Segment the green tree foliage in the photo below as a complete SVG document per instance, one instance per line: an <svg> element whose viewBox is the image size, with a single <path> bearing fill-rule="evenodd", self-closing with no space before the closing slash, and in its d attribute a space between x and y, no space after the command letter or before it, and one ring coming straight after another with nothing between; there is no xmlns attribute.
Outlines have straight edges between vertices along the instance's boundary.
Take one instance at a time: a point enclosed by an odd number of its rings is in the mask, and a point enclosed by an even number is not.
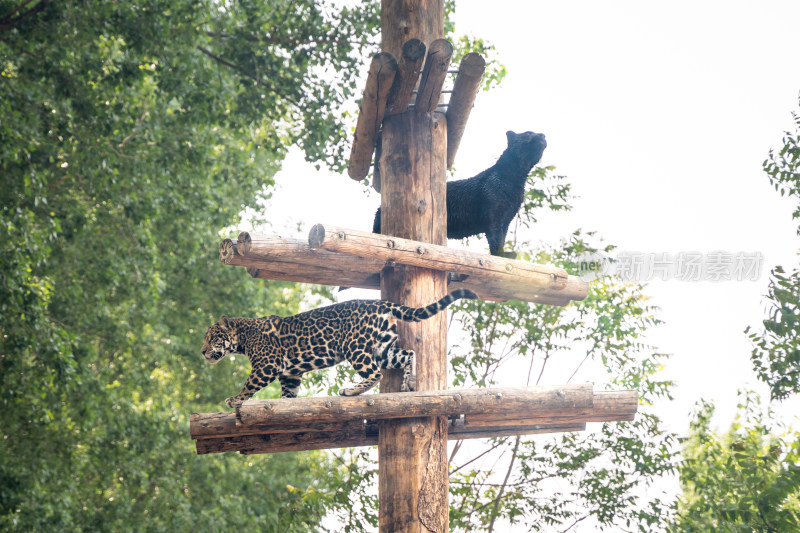
<svg viewBox="0 0 800 533"><path fill-rule="evenodd" d="M741 532L788 533L800 530L800 434L789 430L769 412L765 414L755 393L746 393L741 395L737 416L727 433L718 436L710 427L715 406L704 401L699 405L691 421L689 435L683 446L683 460L679 467L682 491L671 532Z"/></svg>
<svg viewBox="0 0 800 533"><path fill-rule="evenodd" d="M452 454L451 489L452 502L451 521L456 530L502 531L504 523L523 525L528 530L568 529L586 519L598 530L639 529L643 531L655 531L669 513L668 503L644 496L644 489L675 467L671 459L674 437L664 431L650 408L657 400L668 400L671 383L656 378L665 356L654 352L642 339L646 331L660 323L638 284L622 284L607 276L594 281L589 297L581 303L564 308L513 302L502 304L469 301L460 305L466 311L458 319L468 336L469 345L453 349L452 364L455 384L462 386L499 386L511 376L526 375L523 385L593 382L597 388L615 390L636 389L640 396L640 409L635 422L591 424L588 432L554 436L497 438L488 446L479 462L461 452L459 443ZM592 237L577 232L557 249L541 249L524 257L535 262L555 264L575 273L580 256L596 249L588 244ZM575 348L585 354L567 367L563 361Z"/></svg>
<svg viewBox="0 0 800 533"><path fill-rule="evenodd" d="M771 273L767 297L767 317L763 322L763 330L754 330L748 326L746 332L754 345L751 357L757 375L770 386L773 399L782 399L800 390L800 268L795 268L788 272L781 266L776 266ZM793 219L800 219L800 115L794 112L795 132L786 132L783 139L783 146L778 152L770 151L768 159L762 164L771 183L782 196L788 196L797 200L797 206L793 214Z"/></svg>
<svg viewBox="0 0 800 533"><path fill-rule="evenodd" d="M333 481L345 475L347 467L330 463L322 453L253 458L196 456L188 437L187 418L190 411L219 410L221 400L242 382L241 360L210 373L198 355L204 327L223 314L252 316L295 312L305 291L292 285L259 285L215 260L220 231L236 222L239 211L267 190L288 144L300 143L309 158L340 169L345 125L339 108L353 97L353 84L330 82L332 76L351 81L362 66L360 49L376 39L376 3L339 10L312 0L283 0L234 2L142 1L134 2L0 1L0 328L0 426L0 530L188 530L201 524L219 532L240 526L260 529L310 531L335 503Z"/></svg>

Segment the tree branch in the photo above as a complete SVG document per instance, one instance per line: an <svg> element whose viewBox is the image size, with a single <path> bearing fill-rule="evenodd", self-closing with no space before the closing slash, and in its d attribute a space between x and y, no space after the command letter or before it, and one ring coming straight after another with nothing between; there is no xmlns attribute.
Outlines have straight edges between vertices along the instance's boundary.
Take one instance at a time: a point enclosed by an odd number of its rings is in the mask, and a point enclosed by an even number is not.
<svg viewBox="0 0 800 533"><path fill-rule="evenodd" d="M26 18L43 10L50 0L42 0L33 7L20 15L12 18L13 15L24 8L34 0L26 0L14 9L0 20L0 31L5 31L17 28Z"/></svg>
<svg viewBox="0 0 800 533"><path fill-rule="evenodd" d="M359 41L352 41L345 39L337 39L303 40L284 38L272 36L236 36L229 34L218 32L206 32L206 36L223 39L240 38L249 42L262 43L282 44L294 46L307 45L339 44L358 45L363 44Z"/></svg>
<svg viewBox="0 0 800 533"><path fill-rule="evenodd" d="M205 48L201 46L195 47L201 52L213 59L220 64L228 67L242 75L247 77L282 98L283 98L302 110L304 109L299 102L283 94L272 85L253 76L245 71L240 67L218 56Z"/></svg>
<svg viewBox="0 0 800 533"><path fill-rule="evenodd" d="M512 452L512 456L503 482L494 501L494 505L492 510L491 519L487 531L488 533L492 533L495 521L497 517L500 500L503 496L510 477L517 454L518 449L521 439L518 435L515 440L515 444Z"/></svg>

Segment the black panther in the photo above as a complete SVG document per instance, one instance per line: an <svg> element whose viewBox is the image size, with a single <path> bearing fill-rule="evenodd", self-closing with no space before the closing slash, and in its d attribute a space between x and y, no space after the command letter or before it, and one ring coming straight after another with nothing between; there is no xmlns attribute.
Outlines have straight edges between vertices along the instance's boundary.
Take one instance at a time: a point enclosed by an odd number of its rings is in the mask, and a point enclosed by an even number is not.
<svg viewBox="0 0 800 533"><path fill-rule="evenodd" d="M471 178L447 182L446 194L447 214L447 237L451 239L460 239L482 233L486 234L491 254L496 256L501 255L509 225L522 205L526 180L533 166L539 162L547 145L544 134L528 132L518 134L511 131L507 131L508 146L494 165ZM375 216L372 233L380 233L381 219L380 207Z"/></svg>

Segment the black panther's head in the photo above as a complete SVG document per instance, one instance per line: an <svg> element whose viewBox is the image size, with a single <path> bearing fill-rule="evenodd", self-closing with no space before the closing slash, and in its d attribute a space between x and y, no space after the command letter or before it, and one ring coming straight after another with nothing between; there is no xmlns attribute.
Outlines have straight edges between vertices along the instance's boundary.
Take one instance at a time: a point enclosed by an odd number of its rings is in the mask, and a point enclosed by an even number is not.
<svg viewBox="0 0 800 533"><path fill-rule="evenodd" d="M548 146L544 134L532 132L530 131L518 134L512 131L507 131L508 149L514 153L519 158L532 167L541 159L544 149Z"/></svg>

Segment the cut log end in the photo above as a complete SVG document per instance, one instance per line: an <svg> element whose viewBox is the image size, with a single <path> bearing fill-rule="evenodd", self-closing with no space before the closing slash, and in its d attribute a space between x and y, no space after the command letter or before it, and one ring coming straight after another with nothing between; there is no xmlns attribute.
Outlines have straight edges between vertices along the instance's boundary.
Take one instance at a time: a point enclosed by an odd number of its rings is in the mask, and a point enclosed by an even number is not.
<svg viewBox="0 0 800 533"><path fill-rule="evenodd" d="M459 74L463 74L472 77L482 77L484 73L486 65L485 59L478 53L473 52L466 55L462 59L459 68Z"/></svg>

